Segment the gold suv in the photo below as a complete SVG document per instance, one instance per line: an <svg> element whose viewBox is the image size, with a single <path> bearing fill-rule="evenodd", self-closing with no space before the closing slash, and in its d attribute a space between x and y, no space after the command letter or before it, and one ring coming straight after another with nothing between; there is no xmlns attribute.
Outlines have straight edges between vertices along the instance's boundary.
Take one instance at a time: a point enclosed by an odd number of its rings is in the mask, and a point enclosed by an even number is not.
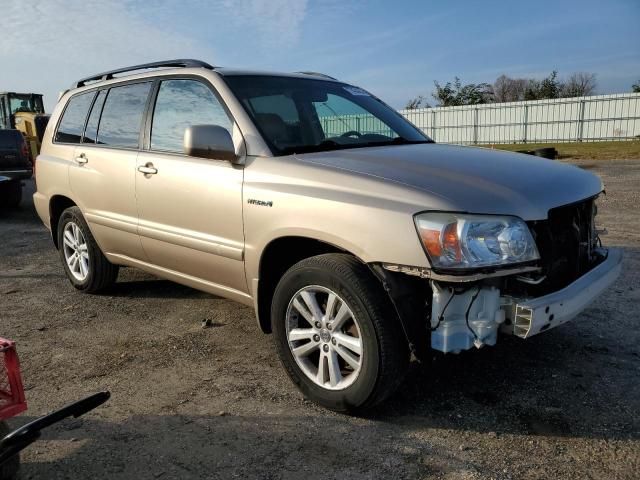
<svg viewBox="0 0 640 480"><path fill-rule="evenodd" d="M401 381L411 355L422 357L431 349L452 353L495 344L500 333L526 338L571 320L616 279L620 271L621 252L601 247L595 221L596 199L603 189L600 179L585 170L536 157L469 147L439 145L368 91L317 73L276 74L216 68L197 60L174 60L114 70L80 80L61 96L47 127L37 165L36 210L51 232L70 283L80 291L97 292L115 283L119 266L136 267L165 278L255 307L261 330L273 333L283 365L295 384L312 400L333 410L348 411L371 406L386 398Z"/></svg>

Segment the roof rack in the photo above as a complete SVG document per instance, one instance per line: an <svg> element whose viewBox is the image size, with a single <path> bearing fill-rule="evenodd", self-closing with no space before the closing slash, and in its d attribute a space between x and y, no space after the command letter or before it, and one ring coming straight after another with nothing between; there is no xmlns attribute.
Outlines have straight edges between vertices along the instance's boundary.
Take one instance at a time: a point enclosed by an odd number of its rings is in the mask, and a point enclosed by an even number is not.
<svg viewBox="0 0 640 480"><path fill-rule="evenodd" d="M72 88L76 88L84 86L89 82L94 81L102 81L112 79L117 74L155 68L174 67L180 67L187 68L191 67L202 68L213 70L215 68L207 63L199 60L191 59L177 59L173 60L169 60L154 62L126 67L101 73L84 78L72 84Z"/></svg>
<svg viewBox="0 0 640 480"><path fill-rule="evenodd" d="M337 80L337 79L333 77L322 73L310 71L302 71L298 72L294 72L300 74L313 76L317 76L333 80Z"/></svg>

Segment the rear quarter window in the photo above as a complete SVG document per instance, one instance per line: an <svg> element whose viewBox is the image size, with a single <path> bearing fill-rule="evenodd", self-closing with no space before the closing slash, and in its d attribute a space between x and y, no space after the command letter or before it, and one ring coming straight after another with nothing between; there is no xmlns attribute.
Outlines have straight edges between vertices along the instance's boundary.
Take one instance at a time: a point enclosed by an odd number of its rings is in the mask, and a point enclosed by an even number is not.
<svg viewBox="0 0 640 480"><path fill-rule="evenodd" d="M55 142L64 143L71 143L75 144L80 143L84 128L86 118L94 96L96 92L89 92L74 96L70 99L66 107L56 133L55 138Z"/></svg>

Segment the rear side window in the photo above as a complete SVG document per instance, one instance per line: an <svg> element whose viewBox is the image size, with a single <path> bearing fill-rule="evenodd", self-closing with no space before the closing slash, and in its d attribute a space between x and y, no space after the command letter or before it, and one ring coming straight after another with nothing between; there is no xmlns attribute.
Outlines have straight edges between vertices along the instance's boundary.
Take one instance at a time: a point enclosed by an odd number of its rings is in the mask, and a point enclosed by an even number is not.
<svg viewBox="0 0 640 480"><path fill-rule="evenodd" d="M168 80L162 82L159 89L153 115L151 138L151 149L180 153L183 153L183 140L185 129L191 125L218 125L231 131L231 122L224 109L210 88L200 82L192 80Z"/></svg>
<svg viewBox="0 0 640 480"><path fill-rule="evenodd" d="M107 90L101 90L98 94L91 111L84 134L83 143L96 143L99 122L101 113L107 94Z"/></svg>
<svg viewBox="0 0 640 480"><path fill-rule="evenodd" d="M68 143L80 143L84 128L86 118L94 96L96 92L89 92L74 96L69 101L66 107L56 133L55 138L55 142Z"/></svg>
<svg viewBox="0 0 640 480"><path fill-rule="evenodd" d="M151 87L151 83L139 83L110 88L108 92L99 123L97 139L97 143L109 146L131 148L137 148L143 115L149 92Z"/></svg>

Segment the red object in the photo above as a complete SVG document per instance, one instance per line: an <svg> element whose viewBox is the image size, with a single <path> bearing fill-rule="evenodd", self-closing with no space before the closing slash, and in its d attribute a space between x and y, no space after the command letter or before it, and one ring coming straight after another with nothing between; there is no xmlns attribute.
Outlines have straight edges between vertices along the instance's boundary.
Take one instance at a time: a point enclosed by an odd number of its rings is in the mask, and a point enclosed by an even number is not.
<svg viewBox="0 0 640 480"><path fill-rule="evenodd" d="M27 406L25 399L24 392L20 371L19 361L14 342L4 339L0 337L0 421L13 417L26 410Z"/></svg>

